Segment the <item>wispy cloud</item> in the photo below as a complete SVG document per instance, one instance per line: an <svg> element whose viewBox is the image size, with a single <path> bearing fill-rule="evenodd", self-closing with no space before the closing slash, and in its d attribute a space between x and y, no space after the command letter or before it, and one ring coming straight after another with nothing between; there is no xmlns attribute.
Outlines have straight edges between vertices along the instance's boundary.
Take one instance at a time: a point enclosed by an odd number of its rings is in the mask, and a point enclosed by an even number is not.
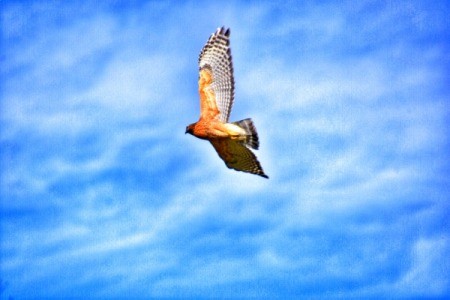
<svg viewBox="0 0 450 300"><path fill-rule="evenodd" d="M449 279L445 272L449 269L448 263L445 258L448 251L448 242L447 237L439 237L435 239L419 239L413 246L410 254L412 258L411 267L397 283L400 293L409 294L412 288L417 295L430 295L434 296L441 295L443 290L446 290L449 283Z"/></svg>

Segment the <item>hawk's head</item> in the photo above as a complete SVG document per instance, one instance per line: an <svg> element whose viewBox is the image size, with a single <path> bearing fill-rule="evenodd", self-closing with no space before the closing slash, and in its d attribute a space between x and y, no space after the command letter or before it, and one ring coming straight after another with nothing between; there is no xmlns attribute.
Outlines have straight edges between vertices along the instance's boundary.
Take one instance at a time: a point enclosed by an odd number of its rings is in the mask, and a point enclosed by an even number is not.
<svg viewBox="0 0 450 300"><path fill-rule="evenodd" d="M188 125L186 128L185 134L190 133L188 134L193 134L193 130L194 130L195 123Z"/></svg>

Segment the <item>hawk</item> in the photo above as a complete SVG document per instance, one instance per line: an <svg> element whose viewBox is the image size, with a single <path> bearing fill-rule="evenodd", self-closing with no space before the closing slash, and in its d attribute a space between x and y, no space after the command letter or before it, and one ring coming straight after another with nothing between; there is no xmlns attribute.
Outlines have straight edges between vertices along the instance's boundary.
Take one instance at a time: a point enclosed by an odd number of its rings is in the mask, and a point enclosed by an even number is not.
<svg viewBox="0 0 450 300"><path fill-rule="evenodd" d="M268 178L255 155L249 148L258 149L260 144L255 126L250 118L230 123L228 121L234 99L234 82L231 52L229 45L230 30L222 27L212 34L200 53L199 58L199 76L200 116L198 121L187 126L185 131L199 138L209 141L228 168L253 174Z"/></svg>

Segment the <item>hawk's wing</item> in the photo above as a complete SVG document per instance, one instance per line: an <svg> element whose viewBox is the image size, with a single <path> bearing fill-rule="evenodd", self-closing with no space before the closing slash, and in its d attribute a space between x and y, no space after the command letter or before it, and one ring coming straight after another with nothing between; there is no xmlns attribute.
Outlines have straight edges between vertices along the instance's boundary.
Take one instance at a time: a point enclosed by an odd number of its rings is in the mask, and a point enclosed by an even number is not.
<svg viewBox="0 0 450 300"><path fill-rule="evenodd" d="M234 96L234 82L232 62L231 52L229 46L229 40L230 30L222 27L212 34L206 44L203 48L199 56L199 66L200 74L199 87L201 102L201 116L206 116L215 117L218 115L219 120L224 123L228 122L229 115L233 104ZM202 85L202 78L205 79Z"/></svg>
<svg viewBox="0 0 450 300"><path fill-rule="evenodd" d="M227 167L236 170L254 174L259 175L263 177L268 178L268 177L264 172L259 162L256 157L252 151L242 144L242 141L235 140L229 139L214 139L209 140L221 158L225 163Z"/></svg>

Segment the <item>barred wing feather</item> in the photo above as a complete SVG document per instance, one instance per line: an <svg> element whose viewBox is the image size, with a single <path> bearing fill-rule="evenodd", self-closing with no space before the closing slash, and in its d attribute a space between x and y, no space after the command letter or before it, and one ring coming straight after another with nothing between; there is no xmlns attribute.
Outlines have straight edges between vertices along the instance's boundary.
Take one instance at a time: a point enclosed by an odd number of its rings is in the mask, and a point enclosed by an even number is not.
<svg viewBox="0 0 450 300"><path fill-rule="evenodd" d="M231 51L229 47L229 43L230 30L223 27L218 29L215 33L211 35L201 52L199 58L199 70L206 69L211 70L212 74L212 82L210 87L214 93L217 107L219 111L219 120L224 123L228 122L234 99L234 82L232 60Z"/></svg>

